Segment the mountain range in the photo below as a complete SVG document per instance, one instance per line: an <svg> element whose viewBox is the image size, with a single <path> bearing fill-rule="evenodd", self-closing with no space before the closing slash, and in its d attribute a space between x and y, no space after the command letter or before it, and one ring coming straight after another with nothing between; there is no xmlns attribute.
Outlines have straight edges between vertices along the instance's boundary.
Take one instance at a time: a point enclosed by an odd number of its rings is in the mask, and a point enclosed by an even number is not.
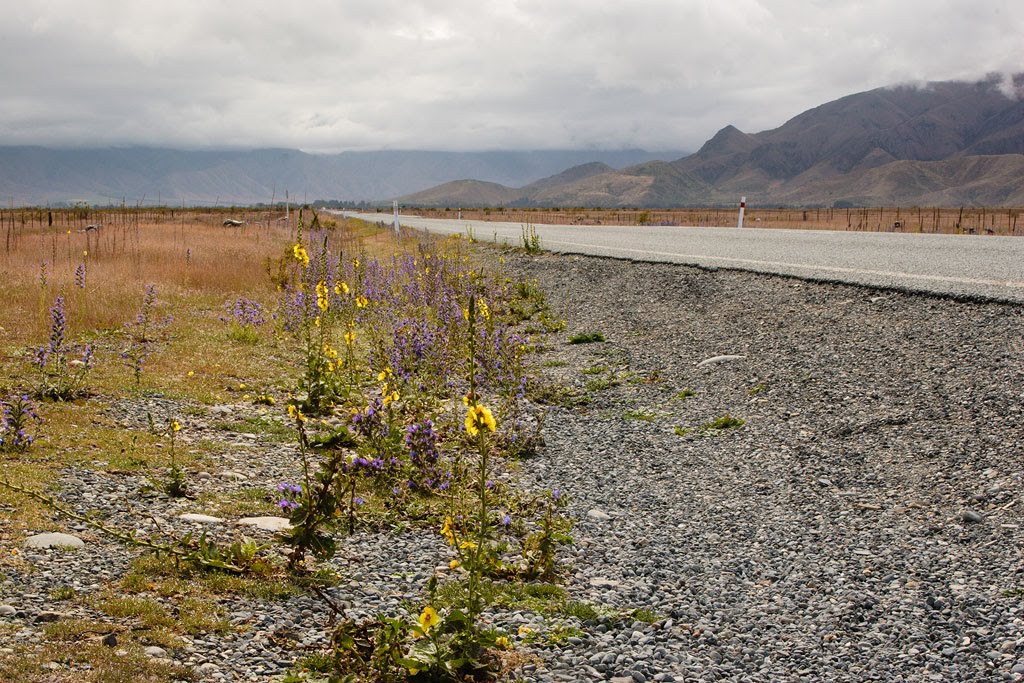
<svg viewBox="0 0 1024 683"><path fill-rule="evenodd" d="M401 198L402 203L415 205L598 206L703 206L735 203L744 195L751 204L863 206L872 205L1024 205L1024 73L1010 80L1014 93L1007 94L995 78L975 83L938 82L925 85L881 88L844 97L801 113L778 128L749 135L728 124L693 154L670 161L647 161L617 170L600 163L587 163L517 188L471 180L452 182Z"/></svg>
<svg viewBox="0 0 1024 683"><path fill-rule="evenodd" d="M677 151L501 151L481 152L381 151L317 155L291 149L223 150L194 151L148 147L89 149L53 149L41 147L0 147L0 200L21 205L56 205L81 201L93 204L133 204L244 205L289 199L382 202L397 198L405 205L440 206L622 206L655 207L734 205L744 195L752 205L919 206L978 205L1024 206L1024 73L1004 84L994 78L978 82L938 82L920 86L887 87L850 95L803 112L776 129L748 134L728 124L692 155Z"/></svg>
<svg viewBox="0 0 1024 683"><path fill-rule="evenodd" d="M143 147L91 149L53 149L41 147L0 147L0 199L22 205L55 205L82 201L92 204L133 204L243 205L284 201L286 190L293 202L304 200L379 201L410 193L457 178L476 177L507 185L521 185L569 167L597 160L618 168L682 153L638 150L604 151L591 150L462 152L400 151L351 152L329 155L310 154L294 149L196 151Z"/></svg>

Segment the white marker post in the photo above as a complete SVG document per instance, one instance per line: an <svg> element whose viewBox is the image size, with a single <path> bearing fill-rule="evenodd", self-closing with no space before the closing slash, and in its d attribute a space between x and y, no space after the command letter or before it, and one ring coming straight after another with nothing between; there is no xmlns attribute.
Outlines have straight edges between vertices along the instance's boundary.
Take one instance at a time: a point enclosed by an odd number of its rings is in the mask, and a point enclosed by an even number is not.
<svg viewBox="0 0 1024 683"><path fill-rule="evenodd" d="M738 223L737 228L743 228L743 223L745 208L745 196L742 196L741 199L739 211Z"/></svg>
<svg viewBox="0 0 1024 683"><path fill-rule="evenodd" d="M396 235L398 235L400 231L399 210L399 204L397 200L393 200L394 222L394 230Z"/></svg>

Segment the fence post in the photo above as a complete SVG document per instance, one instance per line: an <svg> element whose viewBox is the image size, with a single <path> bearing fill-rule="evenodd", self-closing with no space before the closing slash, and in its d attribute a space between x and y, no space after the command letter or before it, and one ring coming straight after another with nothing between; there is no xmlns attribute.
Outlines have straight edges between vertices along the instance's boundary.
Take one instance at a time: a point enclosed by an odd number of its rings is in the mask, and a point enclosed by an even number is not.
<svg viewBox="0 0 1024 683"><path fill-rule="evenodd" d="M738 222L737 228L743 228L743 223L745 208L745 196L742 196L740 204Z"/></svg>

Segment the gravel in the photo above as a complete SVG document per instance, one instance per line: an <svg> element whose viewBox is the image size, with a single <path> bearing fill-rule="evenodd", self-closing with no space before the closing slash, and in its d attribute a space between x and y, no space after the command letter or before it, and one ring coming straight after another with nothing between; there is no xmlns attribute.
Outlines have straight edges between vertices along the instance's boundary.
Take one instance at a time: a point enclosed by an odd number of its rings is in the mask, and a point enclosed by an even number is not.
<svg viewBox="0 0 1024 683"><path fill-rule="evenodd" d="M520 485L535 490L557 488L569 495L576 542L560 555L570 598L596 606L600 617L590 620L497 610L487 617L513 634L564 627L569 636L518 647L535 656L513 672L525 681L837 681L1024 680L1024 563L1021 558L1024 479L1022 408L1024 401L1024 307L976 303L751 274L595 258L505 253L505 271L537 281L568 328L547 338L548 351L536 357L542 382L567 388L570 399L546 407L545 449L522 463ZM0 566L0 655L40 643L46 621L64 618L112 619L90 608L88 598L125 573L139 551L122 547L81 524L60 522L85 547L20 548L20 562ZM226 596L220 607L235 629L230 635L197 634L180 647L152 647L151 656L191 666L200 680L261 681L278 679L299 656L327 646L329 614L315 596L278 601ZM244 416L267 417L284 411L239 404L208 407L149 398L113 403L107 415L128 428L145 429L145 416L186 415L177 445L186 450L199 438L232 446L207 472L189 474L197 494L266 489L298 476L294 447L251 434L236 434L214 426ZM340 538L334 566L344 580L328 594L357 617L422 604L426 581L451 558L440 535L409 531ZM243 532L267 543L273 533L187 500L142 491L146 477L97 462L65 471L60 499L80 511L103 510L107 521L148 535L164 528L228 539ZM601 332L604 343L568 344L571 334ZM713 421L729 414L742 425L718 430ZM221 517L223 522L189 522L182 514ZM57 600L55 590L74 588L75 600ZM119 639L98 633L95 640L115 647Z"/></svg>
<svg viewBox="0 0 1024 683"><path fill-rule="evenodd" d="M527 486L559 487L570 495L579 523L569 591L594 603L651 610L662 619L645 629L619 622L547 660L551 679L799 681L804 680L1020 680L1024 671L1024 564L1021 559L1024 426L1024 308L1014 305L978 304L785 278L595 258L507 257L510 272L536 280L569 325L552 350L565 364L545 370L550 381L591 396L585 407L553 406L545 422L546 448L522 476ZM603 333L606 344L569 345L568 336L582 331ZM739 429L699 429L724 414L744 420ZM608 389L585 392L595 376L612 380ZM695 395L677 398L684 387Z"/></svg>

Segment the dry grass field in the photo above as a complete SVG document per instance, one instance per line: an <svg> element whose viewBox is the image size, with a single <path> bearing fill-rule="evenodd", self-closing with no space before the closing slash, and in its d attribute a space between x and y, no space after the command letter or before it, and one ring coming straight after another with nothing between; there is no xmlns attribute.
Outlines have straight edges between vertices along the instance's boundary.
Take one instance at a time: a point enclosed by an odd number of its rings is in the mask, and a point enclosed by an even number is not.
<svg viewBox="0 0 1024 683"><path fill-rule="evenodd" d="M1024 235L1024 220L1021 208L941 208L907 207L794 209L753 207L747 206L743 226L750 228L770 228L961 234ZM689 226L735 226L739 208L641 209L536 208L528 209L498 207L467 209L408 209L426 217L453 218L460 212L464 219L504 221L538 224L670 225Z"/></svg>

